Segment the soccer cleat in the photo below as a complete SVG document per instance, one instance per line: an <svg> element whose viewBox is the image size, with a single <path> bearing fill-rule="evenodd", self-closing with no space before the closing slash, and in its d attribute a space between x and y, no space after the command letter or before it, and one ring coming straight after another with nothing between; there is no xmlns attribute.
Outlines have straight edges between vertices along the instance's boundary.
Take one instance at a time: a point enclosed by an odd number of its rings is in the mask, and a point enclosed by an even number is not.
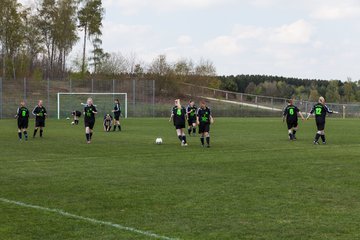
<svg viewBox="0 0 360 240"><path fill-rule="evenodd" d="M326 142L322 142L322 144L326 145Z"/></svg>
<svg viewBox="0 0 360 240"><path fill-rule="evenodd" d="M210 145L205 146L208 148L210 148Z"/></svg>
<svg viewBox="0 0 360 240"><path fill-rule="evenodd" d="M296 136L294 134L293 136L293 140L297 140Z"/></svg>
<svg viewBox="0 0 360 240"><path fill-rule="evenodd" d="M91 144L91 141L87 141L87 144Z"/></svg>
<svg viewBox="0 0 360 240"><path fill-rule="evenodd" d="M319 142L318 141L314 141L314 145L319 145Z"/></svg>

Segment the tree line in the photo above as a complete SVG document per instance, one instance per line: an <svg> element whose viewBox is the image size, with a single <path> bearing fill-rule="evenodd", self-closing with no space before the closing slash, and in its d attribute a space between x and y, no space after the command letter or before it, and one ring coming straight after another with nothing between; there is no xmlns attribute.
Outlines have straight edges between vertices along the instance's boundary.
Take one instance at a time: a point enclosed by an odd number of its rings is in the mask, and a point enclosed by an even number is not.
<svg viewBox="0 0 360 240"><path fill-rule="evenodd" d="M101 0L40 0L35 7L25 7L16 0L0 0L0 27L1 67L2 77L15 79L27 76L39 75L44 78L63 77L67 74L67 58L75 45L80 39L79 32L83 31L83 53L81 70L83 74L86 70L87 56L87 46L89 39L93 47L90 59L91 63L96 67L101 60L106 56L101 46L101 31L104 12Z"/></svg>
<svg viewBox="0 0 360 240"><path fill-rule="evenodd" d="M291 78L262 75L238 75L236 76L220 76L219 79L221 83L220 88L224 90L260 95L272 96L276 97L301 99L302 100L317 101L319 96L324 96L328 102L343 103L360 102L360 81L354 82L349 77L345 83L339 80L319 80Z"/></svg>

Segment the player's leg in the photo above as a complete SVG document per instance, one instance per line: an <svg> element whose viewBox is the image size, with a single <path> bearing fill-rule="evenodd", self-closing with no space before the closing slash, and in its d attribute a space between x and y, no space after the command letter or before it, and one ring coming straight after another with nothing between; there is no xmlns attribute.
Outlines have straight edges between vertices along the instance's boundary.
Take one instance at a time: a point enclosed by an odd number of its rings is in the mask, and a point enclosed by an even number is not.
<svg viewBox="0 0 360 240"><path fill-rule="evenodd" d="M210 124L206 124L205 130L205 134L207 146L209 149L210 145Z"/></svg>
<svg viewBox="0 0 360 240"><path fill-rule="evenodd" d="M325 144L326 144L325 131L323 131L325 130L321 131L321 135L322 143Z"/></svg>
<svg viewBox="0 0 360 240"><path fill-rule="evenodd" d="M18 137L21 142L22 139L22 129L18 128Z"/></svg>
<svg viewBox="0 0 360 240"><path fill-rule="evenodd" d="M23 130L23 132L26 142L28 139L28 135L27 131L28 125L28 120L25 120L24 125L22 126Z"/></svg>
<svg viewBox="0 0 360 240"><path fill-rule="evenodd" d="M180 140L181 144L183 140L181 128L177 126L176 129L176 131L178 138Z"/></svg>
<svg viewBox="0 0 360 240"><path fill-rule="evenodd" d="M291 122L287 122L288 130L289 140L293 140L293 129L292 131L293 126Z"/></svg>
<svg viewBox="0 0 360 240"><path fill-rule="evenodd" d="M297 138L296 139L296 134L298 130L298 126L297 126L292 129L293 135L293 139L296 140Z"/></svg>
<svg viewBox="0 0 360 240"><path fill-rule="evenodd" d="M187 146L187 143L185 129L185 125L184 128L181 128L182 141L182 145L185 146Z"/></svg>
<svg viewBox="0 0 360 240"><path fill-rule="evenodd" d="M90 135L90 128L88 124L89 123L85 123L85 132L87 143L90 143L91 140Z"/></svg>
<svg viewBox="0 0 360 240"><path fill-rule="evenodd" d="M43 137L43 133L44 123L40 128L40 137Z"/></svg>
<svg viewBox="0 0 360 240"><path fill-rule="evenodd" d="M196 128L197 126L195 122L192 124L192 132L195 137L196 134Z"/></svg>
<svg viewBox="0 0 360 240"><path fill-rule="evenodd" d="M321 137L323 130L324 132L323 124L320 122L316 122L318 131L317 132L315 136L314 143L315 144L319 144L319 138Z"/></svg>
<svg viewBox="0 0 360 240"><path fill-rule="evenodd" d="M199 127L199 131L201 144L204 148L205 137L204 124L200 124Z"/></svg>
<svg viewBox="0 0 360 240"><path fill-rule="evenodd" d="M37 134L38 130L37 124L36 123L33 134L33 138L35 138L36 134Z"/></svg>

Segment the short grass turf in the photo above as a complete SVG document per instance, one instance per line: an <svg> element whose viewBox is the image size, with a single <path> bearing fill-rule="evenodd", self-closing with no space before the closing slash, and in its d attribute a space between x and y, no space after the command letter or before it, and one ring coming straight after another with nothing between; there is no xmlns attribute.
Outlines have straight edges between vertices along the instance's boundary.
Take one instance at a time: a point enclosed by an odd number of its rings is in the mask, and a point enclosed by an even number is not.
<svg viewBox="0 0 360 240"><path fill-rule="evenodd" d="M301 123L297 142L288 142L286 126L277 118L258 119L218 118L212 128L212 149L201 148L198 136L189 138L189 147L182 149L171 124L165 119L129 119L123 121L123 132L103 133L101 121L97 121L92 145L86 145L83 126L71 126L69 121L48 120L43 139L30 138L28 142L19 142L16 133L16 122L12 120L0 120L0 198L7 199L44 207L58 209L80 216L111 222L172 238L183 239L360 239L360 153L359 120L328 119L326 128L328 145L313 146L312 141L316 131L314 120ZM0 201L0 238L13 240L28 239L154 239L148 236L43 211L11 204ZM155 137L163 137L164 145L154 145Z"/></svg>

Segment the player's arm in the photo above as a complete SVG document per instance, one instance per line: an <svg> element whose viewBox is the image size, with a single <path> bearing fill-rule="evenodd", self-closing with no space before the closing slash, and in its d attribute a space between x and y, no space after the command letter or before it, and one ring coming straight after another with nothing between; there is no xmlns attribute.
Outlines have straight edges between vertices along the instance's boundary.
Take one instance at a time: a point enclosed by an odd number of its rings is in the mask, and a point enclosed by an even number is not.
<svg viewBox="0 0 360 240"><path fill-rule="evenodd" d="M17 112L15 116L16 120L20 115L20 107L19 109L18 107Z"/></svg>
<svg viewBox="0 0 360 240"><path fill-rule="evenodd" d="M306 120L308 120L311 116L311 114L312 116L315 111L315 105L310 112L309 112L307 117Z"/></svg>
<svg viewBox="0 0 360 240"><path fill-rule="evenodd" d="M94 105L93 112L95 114L97 114L98 113L96 107Z"/></svg>
<svg viewBox="0 0 360 240"><path fill-rule="evenodd" d="M306 120L305 119L301 111L298 112L298 113L302 120Z"/></svg>
<svg viewBox="0 0 360 240"><path fill-rule="evenodd" d="M169 121L170 123L172 121L174 116L173 112L172 111Z"/></svg>
<svg viewBox="0 0 360 240"><path fill-rule="evenodd" d="M324 106L327 113L332 114L335 112L331 110L330 110L326 104L325 106Z"/></svg>
<svg viewBox="0 0 360 240"><path fill-rule="evenodd" d="M38 111L37 106L33 109L32 113L34 116L38 116Z"/></svg>

